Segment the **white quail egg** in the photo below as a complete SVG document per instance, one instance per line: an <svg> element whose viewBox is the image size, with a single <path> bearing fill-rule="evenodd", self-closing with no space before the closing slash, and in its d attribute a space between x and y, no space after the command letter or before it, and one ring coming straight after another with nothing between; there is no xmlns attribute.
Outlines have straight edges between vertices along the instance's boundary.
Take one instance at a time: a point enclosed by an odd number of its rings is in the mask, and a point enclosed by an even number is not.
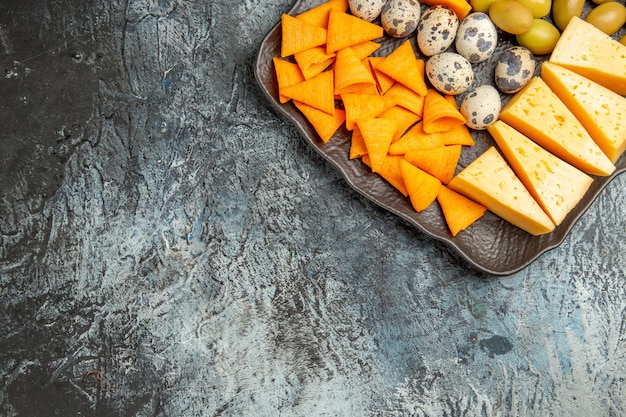
<svg viewBox="0 0 626 417"><path fill-rule="evenodd" d="M410 35L417 27L418 22L420 18L421 8L419 0L388 0L384 6L381 13L381 23L386 33L393 37L400 38Z"/></svg>
<svg viewBox="0 0 626 417"><path fill-rule="evenodd" d="M495 83L499 90L507 94L515 93L521 90L530 80L534 75L536 64L533 54L527 48L520 46L514 46L505 50L499 58L495 68Z"/></svg>
<svg viewBox="0 0 626 417"><path fill-rule="evenodd" d="M455 39L455 45L457 52L463 56L471 63L478 63L486 60L490 58L496 48L498 37L496 28L487 14L480 12L476 12L468 15L461 21Z"/></svg>
<svg viewBox="0 0 626 417"><path fill-rule="evenodd" d="M485 130L498 119L501 109L501 101L499 93L497 89L490 85L481 85L466 95L461 102L460 110L461 114L465 117L467 126L476 130Z"/></svg>
<svg viewBox="0 0 626 417"><path fill-rule="evenodd" d="M387 0L348 0L349 7L351 12L354 16L358 17L366 21L371 22L379 17L385 4L386 4Z"/></svg>
<svg viewBox="0 0 626 417"><path fill-rule="evenodd" d="M428 79L435 89L445 94L457 95L466 91L470 86L474 79L474 75L472 67L469 61L459 54L452 52L444 52L431 56L426 63L425 70Z"/></svg>
<svg viewBox="0 0 626 417"><path fill-rule="evenodd" d="M422 53L427 56L431 56L445 51L453 44L459 25L459 20L456 14L450 8L439 5L428 7L421 17L418 25L417 40L418 46Z"/></svg>

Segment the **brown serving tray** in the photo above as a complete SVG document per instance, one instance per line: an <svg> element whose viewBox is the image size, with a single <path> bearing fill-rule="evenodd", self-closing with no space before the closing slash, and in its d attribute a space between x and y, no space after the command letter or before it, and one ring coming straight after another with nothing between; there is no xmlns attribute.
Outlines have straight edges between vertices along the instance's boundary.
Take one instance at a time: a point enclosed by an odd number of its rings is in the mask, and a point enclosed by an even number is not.
<svg viewBox="0 0 626 417"><path fill-rule="evenodd" d="M266 36L260 45L255 66L255 76L262 91L277 114L295 125L308 144L339 170L349 185L379 206L395 214L429 236L444 243L456 251L475 268L494 275L509 275L523 269L545 252L561 244L577 221L591 205L606 185L618 175L626 171L626 153L617 161L615 173L608 177L594 177L594 181L585 196L560 225L551 233L540 236L533 236L488 212L479 220L453 238L448 229L438 204L434 203L425 211L418 213L413 210L409 200L359 160L349 160L350 132L342 127L326 145L318 137L314 129L292 103L282 104L278 101L278 89L271 58L280 55L281 29L279 22ZM498 56L512 44L511 39L501 34L499 44L491 59L474 66L475 78L473 87L487 83L493 84L493 71ZM474 131L473 136L477 144L472 147L464 147L457 172L468 164L487 148L495 143L487 133ZM387 36L379 41L383 45L374 55L385 56L406 39L396 39ZM295 15L321 4L324 0L297 0L288 14ZM410 39L416 52L415 36L411 34ZM543 57L538 57L537 74ZM508 101L509 96L502 96L503 102Z"/></svg>

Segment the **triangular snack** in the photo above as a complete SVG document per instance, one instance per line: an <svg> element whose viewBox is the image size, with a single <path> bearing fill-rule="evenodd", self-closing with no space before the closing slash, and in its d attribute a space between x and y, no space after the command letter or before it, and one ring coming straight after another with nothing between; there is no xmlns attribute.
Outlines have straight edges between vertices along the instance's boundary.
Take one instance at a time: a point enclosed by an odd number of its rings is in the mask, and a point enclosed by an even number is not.
<svg viewBox="0 0 626 417"><path fill-rule="evenodd" d="M423 96L427 94L427 87L424 77L424 64L422 60L417 59L412 44L407 40L398 47L377 65L375 69L382 72L397 81L410 88L410 89Z"/></svg>
<svg viewBox="0 0 626 417"><path fill-rule="evenodd" d="M360 89L358 86L355 86L354 90L347 94L361 94L366 95L377 96L379 95L375 85L373 84L368 84L364 83L360 85ZM342 95L343 95L347 93L343 93L335 96L340 100Z"/></svg>
<svg viewBox="0 0 626 417"><path fill-rule="evenodd" d="M591 177L542 148L524 135L505 123L499 120L487 128L508 162L534 198L557 226L563 221L568 213L575 207L585 194L593 181Z"/></svg>
<svg viewBox="0 0 626 417"><path fill-rule="evenodd" d="M385 57L369 57L368 59L370 67L375 79L377 84L377 88L380 94L384 94L396 83L394 79L388 76L382 72L375 69L376 65L380 63Z"/></svg>
<svg viewBox="0 0 626 417"><path fill-rule="evenodd" d="M460 112L455 104L433 89L429 89L425 97L423 115L422 114L423 128L426 133L433 133L446 132L466 123L466 119Z"/></svg>
<svg viewBox="0 0 626 417"><path fill-rule="evenodd" d="M437 135L441 136L443 141L445 145L453 145L474 146L475 142L467 125L461 125L449 131L437 134Z"/></svg>
<svg viewBox="0 0 626 417"><path fill-rule="evenodd" d="M278 57L274 57L273 60L279 90L283 87L296 84L305 80L305 79L298 65L294 63ZM291 99L279 93L279 99L280 103L285 103Z"/></svg>
<svg viewBox="0 0 626 417"><path fill-rule="evenodd" d="M325 143L329 141L330 139L345 121L345 111L341 109L336 109L332 115L304 103L294 101L295 106L301 111L317 132L321 140Z"/></svg>
<svg viewBox="0 0 626 417"><path fill-rule="evenodd" d="M366 21L347 13L331 10L329 18L327 42L327 51L331 53L366 41L373 40L383 37L384 31L382 27Z"/></svg>
<svg viewBox="0 0 626 417"><path fill-rule="evenodd" d="M342 94L341 96L346 114L346 128L351 131L354 127L354 125L359 119L366 118L372 118L377 116L386 110L392 107L395 103L394 99L382 96L370 94L348 93L350 94Z"/></svg>
<svg viewBox="0 0 626 417"><path fill-rule="evenodd" d="M383 94L387 97L392 97L396 99L398 105L403 106L422 118L425 96L419 94L400 83L395 83Z"/></svg>
<svg viewBox="0 0 626 417"><path fill-rule="evenodd" d="M372 172L379 172L386 156L397 126L396 122L393 120L378 118L368 118L358 120L358 127L361 132L364 141L371 161Z"/></svg>
<svg viewBox="0 0 626 417"><path fill-rule="evenodd" d="M334 62L335 54L327 54L325 46L317 46L298 53L294 54L294 58L302 73L305 79L309 79L322 72L328 68Z"/></svg>
<svg viewBox="0 0 626 417"><path fill-rule="evenodd" d="M599 84L561 66L545 61L542 66L542 78L577 118L598 145L611 161L615 163L626 149L626 98Z"/></svg>
<svg viewBox="0 0 626 417"><path fill-rule="evenodd" d="M313 47L326 44L327 30L309 23L287 14L283 14L281 18L282 31L281 46L281 56L286 57Z"/></svg>
<svg viewBox="0 0 626 417"><path fill-rule="evenodd" d="M381 113L378 117L396 120L398 126L394 135L392 142L397 141L407 130L409 128L418 121L419 121L419 117L414 113L399 105L395 105Z"/></svg>
<svg viewBox="0 0 626 417"><path fill-rule="evenodd" d="M408 151L403 157L414 165L439 179L442 183L446 184L453 178L458 163L461 152L461 145L446 146L424 149Z"/></svg>
<svg viewBox="0 0 626 417"><path fill-rule="evenodd" d="M425 78L425 62L423 59L417 58L415 63L417 67L417 73L419 77L415 82L415 86L414 90L419 94L422 95L421 93L426 90L427 91L426 83Z"/></svg>
<svg viewBox="0 0 626 417"><path fill-rule="evenodd" d="M370 71L355 55L351 48L345 48L340 50L336 54L334 69L334 94L337 95L362 91L368 88L373 88L373 91L376 92L375 87L376 83Z"/></svg>
<svg viewBox="0 0 626 417"><path fill-rule="evenodd" d="M452 236L456 236L460 231L464 230L483 216L486 211L485 207L462 195L444 186L441 186L437 198Z"/></svg>
<svg viewBox="0 0 626 417"><path fill-rule="evenodd" d="M325 71L312 78L293 85L283 87L278 91L283 95L296 101L302 102L330 114L334 114L333 75L333 71Z"/></svg>
<svg viewBox="0 0 626 417"><path fill-rule="evenodd" d="M400 165L403 159L401 156L397 156L387 155L380 169L379 175L380 175L394 186L403 196L408 197L408 191L405 184L400 167Z"/></svg>
<svg viewBox="0 0 626 417"><path fill-rule="evenodd" d="M366 57L361 60L362 64L366 67L370 74L372 78L375 82L373 92L369 87L366 91L370 94L374 94L379 95L378 82L375 75L374 70L371 65L370 60L371 57Z"/></svg>
<svg viewBox="0 0 626 417"><path fill-rule="evenodd" d="M391 144L388 152L393 155L403 155L410 151L440 147L445 146L443 135L435 134L426 134L422 128L422 122L418 122L412 127L399 139Z"/></svg>
<svg viewBox="0 0 626 417"><path fill-rule="evenodd" d="M360 61L368 57L379 48L380 48L381 44L377 42L373 41L365 41L350 47L354 53L354 54Z"/></svg>
<svg viewBox="0 0 626 417"><path fill-rule="evenodd" d="M349 1L347 0L328 0L328 2L332 4L334 9L335 9L342 12L347 12L347 11L349 7Z"/></svg>
<svg viewBox="0 0 626 417"><path fill-rule="evenodd" d="M444 98L450 102L453 106L458 108L456 100L456 96L451 94L446 94L445 93Z"/></svg>
<svg viewBox="0 0 626 417"><path fill-rule="evenodd" d="M360 130L357 125L355 125L351 135L351 143L349 153L349 159L354 159L361 158L367 155L367 148Z"/></svg>
<svg viewBox="0 0 626 417"><path fill-rule="evenodd" d="M348 9L348 0L330 0L304 12L295 16L299 19L311 24L327 29L330 10L333 9L344 12Z"/></svg>
<svg viewBox="0 0 626 417"><path fill-rule="evenodd" d="M400 167L403 179L409 195L410 201L415 211L420 212L424 210L434 202L441 187L441 183L438 179L413 165L404 158L400 163Z"/></svg>
<svg viewBox="0 0 626 417"><path fill-rule="evenodd" d="M400 164L403 159L402 156L387 155L378 173L382 177L392 185L406 197L408 196L408 191L404 182L400 168ZM362 157L363 162L371 168L371 161L368 154Z"/></svg>

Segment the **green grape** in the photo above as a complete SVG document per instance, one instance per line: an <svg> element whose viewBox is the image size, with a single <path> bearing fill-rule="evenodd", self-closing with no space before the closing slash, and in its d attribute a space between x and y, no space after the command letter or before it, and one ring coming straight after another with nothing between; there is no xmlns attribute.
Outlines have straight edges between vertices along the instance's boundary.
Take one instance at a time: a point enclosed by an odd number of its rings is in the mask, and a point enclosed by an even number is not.
<svg viewBox="0 0 626 417"><path fill-rule="evenodd" d="M624 23L626 23L626 7L620 3L614 1L610 1L599 5L592 9L586 17L585 20L605 33L611 35L619 30Z"/></svg>
<svg viewBox="0 0 626 417"><path fill-rule="evenodd" d="M551 9L552 4L552 0L517 0L517 1L530 9L534 18L542 18L548 15Z"/></svg>
<svg viewBox="0 0 626 417"><path fill-rule="evenodd" d="M494 24L502 30L508 33L515 35L522 34L528 31L532 26L534 18L530 9L516 0L498 0L491 5L488 12L489 16Z"/></svg>
<svg viewBox="0 0 626 417"><path fill-rule="evenodd" d="M543 55L551 53L560 37L560 32L556 27L546 20L542 19L534 19L531 29L525 33L517 36L516 37L517 42L531 51L534 55Z"/></svg>
<svg viewBox="0 0 626 417"><path fill-rule="evenodd" d="M474 12L480 12L487 13L491 4L499 0L469 0L470 5L471 5Z"/></svg>
<svg viewBox="0 0 626 417"><path fill-rule="evenodd" d="M585 1L586 0L553 0L552 9L552 14L553 20L557 28L563 31L573 16L581 17Z"/></svg>

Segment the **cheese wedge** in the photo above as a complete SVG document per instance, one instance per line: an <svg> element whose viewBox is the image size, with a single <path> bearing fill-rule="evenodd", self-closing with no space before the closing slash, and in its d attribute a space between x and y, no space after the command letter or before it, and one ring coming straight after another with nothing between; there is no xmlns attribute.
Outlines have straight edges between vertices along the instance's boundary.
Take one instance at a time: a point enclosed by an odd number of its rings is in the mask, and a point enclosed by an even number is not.
<svg viewBox="0 0 626 417"><path fill-rule="evenodd" d="M615 40L589 23L574 15L570 21L557 42L549 60L550 62L564 66L612 90L621 95L626 95L626 46Z"/></svg>
<svg viewBox="0 0 626 417"><path fill-rule="evenodd" d="M556 226L538 204L495 147L492 146L456 175L448 184L449 188L475 201L503 219L533 235L539 235L551 232Z"/></svg>
<svg viewBox="0 0 626 417"><path fill-rule="evenodd" d="M546 62L542 63L542 78L577 118L598 145L613 163L617 161L626 148L626 98L574 72L553 63Z"/></svg>
<svg viewBox="0 0 626 417"><path fill-rule="evenodd" d="M494 139L499 148L519 178L557 227L562 222L570 211L575 207L585 194L593 181L591 177L542 148L528 138L500 120L488 127L488 131Z"/></svg>
<svg viewBox="0 0 626 417"><path fill-rule="evenodd" d="M514 95L502 109L499 118L527 136L552 153L588 174L603 176L608 176L615 170L615 166L593 140L578 120L567 107L540 77L534 77L524 88Z"/></svg>

